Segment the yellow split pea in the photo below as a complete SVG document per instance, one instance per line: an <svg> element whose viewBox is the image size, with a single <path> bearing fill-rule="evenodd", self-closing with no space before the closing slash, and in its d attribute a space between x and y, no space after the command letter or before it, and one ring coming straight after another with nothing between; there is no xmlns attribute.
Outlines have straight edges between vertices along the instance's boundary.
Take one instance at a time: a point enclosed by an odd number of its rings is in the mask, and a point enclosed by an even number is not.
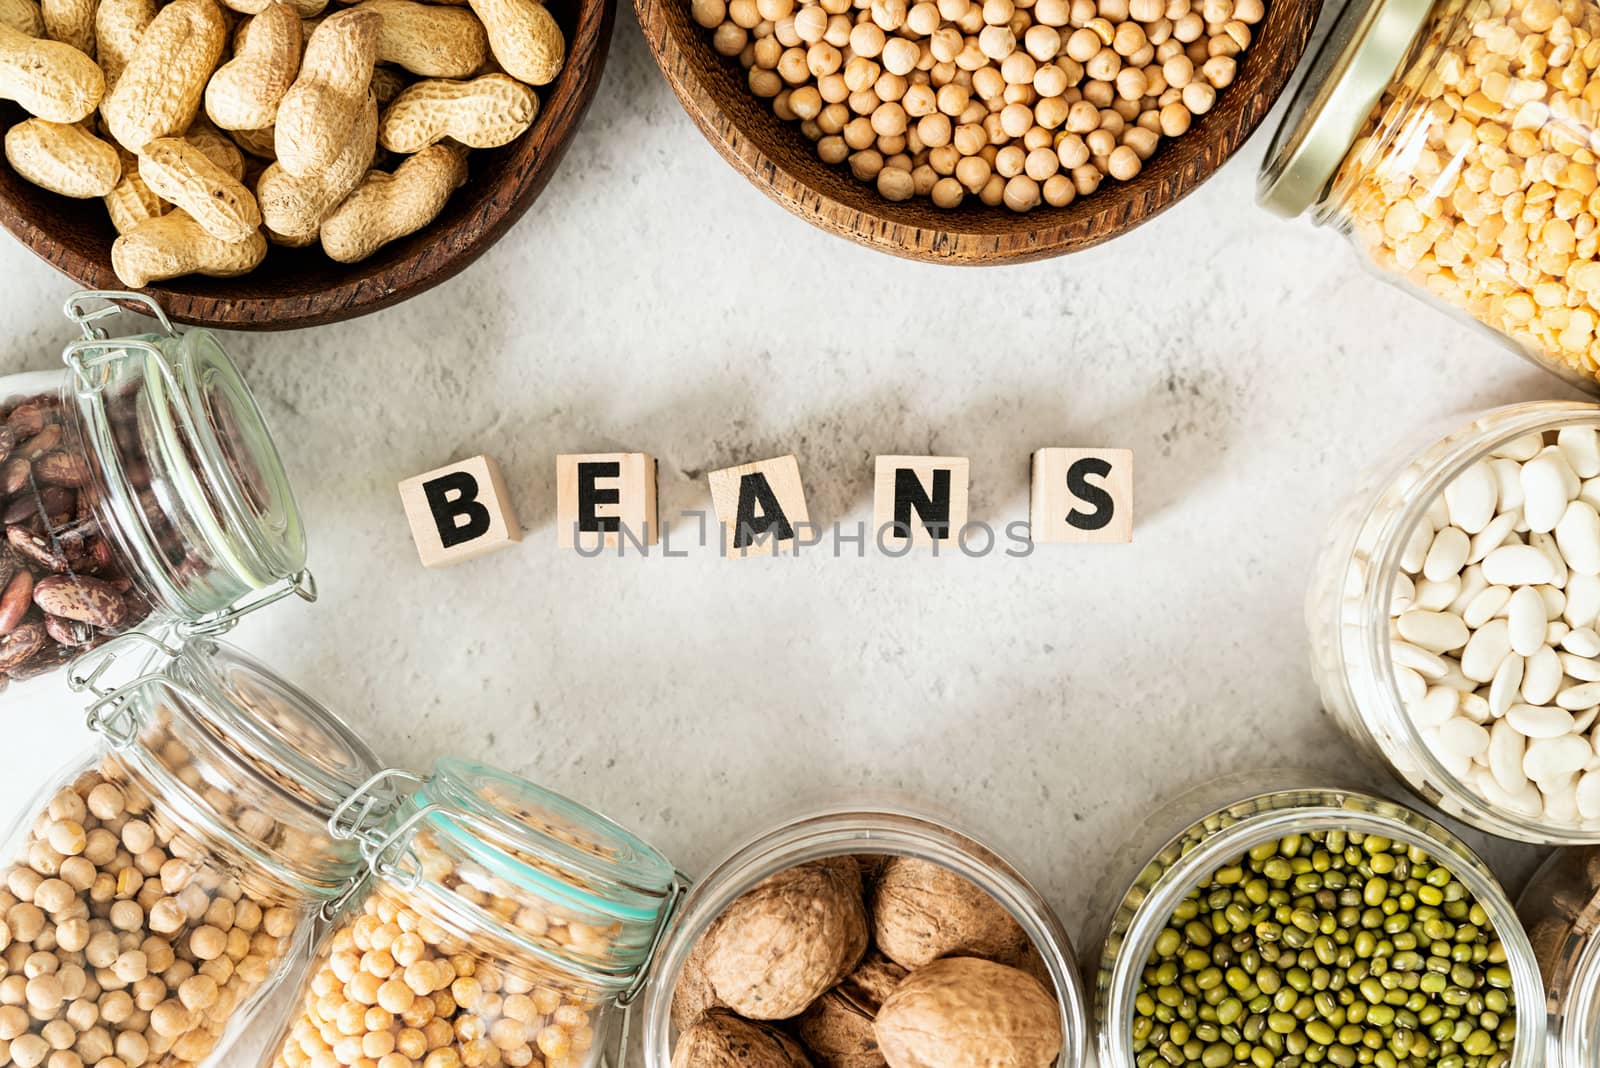
<svg viewBox="0 0 1600 1068"><path fill-rule="evenodd" d="M1333 189L1333 202L1347 216L1354 236L1376 263L1478 319L1558 369L1600 378L1600 184L1596 172L1600 138L1595 119L1600 100L1600 6L1594 0L1458 0L1437 7L1425 56L1382 100L1365 136L1350 149ZM1471 31L1451 34L1451 26L1467 26Z"/></svg>
<svg viewBox="0 0 1600 1068"><path fill-rule="evenodd" d="M1262 0L863 0L690 0L694 21L712 33L713 48L746 67L749 88L786 121L797 121L825 163L848 165L857 180L874 183L882 197L897 201L923 195L942 208L956 208L969 196L1023 213L1043 203L1061 207L1096 191L1105 178L1132 181L1165 138L1182 136L1236 77L1238 59L1265 13Z"/></svg>

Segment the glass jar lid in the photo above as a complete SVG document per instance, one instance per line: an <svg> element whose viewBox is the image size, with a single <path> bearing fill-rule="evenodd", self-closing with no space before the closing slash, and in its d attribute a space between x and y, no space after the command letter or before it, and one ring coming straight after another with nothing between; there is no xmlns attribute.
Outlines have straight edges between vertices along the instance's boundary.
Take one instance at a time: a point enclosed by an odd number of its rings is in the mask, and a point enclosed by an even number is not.
<svg viewBox="0 0 1600 1068"><path fill-rule="evenodd" d="M520 955L567 973L593 987L621 992L636 984L683 889L674 868L663 855L608 818L533 783L474 762L445 757L425 781L404 772L387 772L382 778L415 783L415 789L399 802L387 827L370 818L368 798L382 795L383 784L375 781L351 797L330 825L334 833L360 838L374 873L406 890L427 894L463 936L488 933L513 944Z"/></svg>
<svg viewBox="0 0 1600 1068"><path fill-rule="evenodd" d="M311 600L305 530L283 462L251 391L213 333L199 328L179 335L154 302L135 293L80 292L67 302L67 315L83 327L85 338L68 346L64 357L73 374L67 387L81 416L87 446L99 459L104 501L124 548L152 584L160 601L201 629L225 629L243 608L245 597L279 587L247 607L296 591ZM159 320L161 332L112 339L92 323L131 301ZM148 469L159 481L157 510L142 502L128 470L134 464ZM175 533L198 560L170 551Z"/></svg>
<svg viewBox="0 0 1600 1068"><path fill-rule="evenodd" d="M109 740L117 758L160 811L211 846L235 852L247 863L311 896L332 897L343 891L364 865L359 846L329 834L328 821L346 797L383 766L369 747L323 705L240 650L211 639L194 639L177 651L137 632L116 639L83 658L98 665L83 683L99 697L89 710L89 724ZM115 688L101 688L97 682L112 662L145 646L153 650L135 679Z"/></svg>
<svg viewBox="0 0 1600 1068"><path fill-rule="evenodd" d="M1258 181L1258 202L1266 209L1289 219L1300 216L1320 200L1349 150L1424 27L1434 0L1350 0L1310 65L1269 148Z"/></svg>

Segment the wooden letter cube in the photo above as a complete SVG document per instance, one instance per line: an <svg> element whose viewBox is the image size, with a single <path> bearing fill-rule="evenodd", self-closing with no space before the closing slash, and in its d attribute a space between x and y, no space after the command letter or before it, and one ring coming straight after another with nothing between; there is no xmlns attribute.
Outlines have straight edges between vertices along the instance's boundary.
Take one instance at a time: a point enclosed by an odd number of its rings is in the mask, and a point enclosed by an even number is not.
<svg viewBox="0 0 1600 1068"><path fill-rule="evenodd" d="M711 472L709 479L714 508L720 524L727 558L775 554L784 546L795 541L801 526L809 524L809 516L796 456L792 454Z"/></svg>
<svg viewBox="0 0 1600 1068"><path fill-rule="evenodd" d="M1037 544L1059 543L1078 544L1131 542L1133 523L1133 455L1131 450L1048 448L1035 452L1032 459L1030 510L1031 539Z"/></svg>
<svg viewBox="0 0 1600 1068"><path fill-rule="evenodd" d="M587 552L617 548L619 543L639 546L659 544L656 458L644 453L612 453L606 454L558 455L556 465L558 545L563 548L577 548Z"/></svg>
<svg viewBox="0 0 1600 1068"><path fill-rule="evenodd" d="M399 482L400 494L422 565L431 568L450 566L501 549L521 539L521 529L510 504L509 495L496 462L481 454Z"/></svg>
<svg viewBox="0 0 1600 1068"><path fill-rule="evenodd" d="M875 470L873 537L886 549L897 550L908 547L926 547L939 543L954 543L967 523L970 464L967 458L915 456L878 456Z"/></svg>

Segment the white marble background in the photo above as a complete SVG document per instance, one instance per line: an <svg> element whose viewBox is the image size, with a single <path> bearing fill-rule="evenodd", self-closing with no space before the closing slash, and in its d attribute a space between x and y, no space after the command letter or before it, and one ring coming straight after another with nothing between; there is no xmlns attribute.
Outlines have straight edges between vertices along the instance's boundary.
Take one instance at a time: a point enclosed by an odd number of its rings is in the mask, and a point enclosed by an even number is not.
<svg viewBox="0 0 1600 1068"><path fill-rule="evenodd" d="M388 312L317 331L226 337L269 416L307 512L321 603L267 611L240 628L236 639L347 716L389 761L421 767L443 752L480 757L565 792L623 821L693 873L794 802L887 787L956 813L1007 851L1053 903L1086 957L1101 920L1088 906L1097 884L1132 877L1109 859L1163 796L1226 771L1284 763L1353 770L1357 758L1321 711L1308 672L1301 603L1309 565L1328 518L1358 471L1424 418L1570 393L1553 379L1366 273L1336 235L1268 217L1252 200L1265 131L1204 188L1159 220L1098 250L1035 265L977 270L905 263L821 234L773 205L722 162L677 106L624 2L603 86L559 173L522 223L463 276ZM972 457L972 517L998 526L1026 516L1028 455L1042 445L1117 445L1137 452L1137 540L1128 548L1041 547L1030 559L827 557L725 563L708 550L680 559L589 560L556 548L553 457L560 451L643 450L659 456L663 516L708 507L707 470L790 451L798 454L815 520L869 521L873 455L928 452ZM521 545L454 570L419 568L394 486L401 478L482 450L499 458L528 534ZM17 687L1 701L0 812L20 808L42 773L88 743L77 705L57 682ZM72 285L9 239L0 241L0 373L52 366L70 334L57 309ZM1486 850L1514 890L1539 857L1536 850L1495 843Z"/></svg>

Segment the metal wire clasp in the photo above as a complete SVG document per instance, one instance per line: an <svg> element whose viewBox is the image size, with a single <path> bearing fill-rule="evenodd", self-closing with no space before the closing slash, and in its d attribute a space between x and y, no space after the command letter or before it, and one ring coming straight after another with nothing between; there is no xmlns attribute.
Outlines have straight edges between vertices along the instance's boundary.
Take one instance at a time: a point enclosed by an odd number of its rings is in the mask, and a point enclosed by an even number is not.
<svg viewBox="0 0 1600 1068"><path fill-rule="evenodd" d="M389 872L381 867L381 860L392 850L404 831L415 823L416 816L390 831L384 825L384 820L403 787L420 787L425 781L423 777L403 769L393 768L380 771L367 779L339 804L327 820L327 827L331 836L340 841L356 841L363 857L374 872L387 877ZM436 806L425 806L424 812Z"/></svg>
<svg viewBox="0 0 1600 1068"><path fill-rule="evenodd" d="M126 291L81 291L68 298L63 308L65 316L80 327L83 337L67 345L63 351L63 361L75 375L79 396L87 396L100 392L105 383L89 373L94 369L128 358L134 354L155 359L163 374L171 378L170 367L160 347L148 341L130 338L108 343L105 330L93 324L100 320L123 311L122 303L138 304L141 310L158 321L163 335L172 339L179 336L159 304L147 295Z"/></svg>
<svg viewBox="0 0 1600 1068"><path fill-rule="evenodd" d="M302 570L261 589L229 606L181 626L178 631L185 636L218 636L234 628L243 616L293 595L308 603L315 602L319 596L314 574L308 569Z"/></svg>
<svg viewBox="0 0 1600 1068"><path fill-rule="evenodd" d="M87 691L102 699L113 697L132 683L116 686L103 685L101 679L120 656L124 655L137 645L148 645L169 658L177 657L181 651L181 645L171 645L154 635L143 631L131 631L115 637L94 649L80 655L70 662L67 678L69 689L76 694Z"/></svg>

